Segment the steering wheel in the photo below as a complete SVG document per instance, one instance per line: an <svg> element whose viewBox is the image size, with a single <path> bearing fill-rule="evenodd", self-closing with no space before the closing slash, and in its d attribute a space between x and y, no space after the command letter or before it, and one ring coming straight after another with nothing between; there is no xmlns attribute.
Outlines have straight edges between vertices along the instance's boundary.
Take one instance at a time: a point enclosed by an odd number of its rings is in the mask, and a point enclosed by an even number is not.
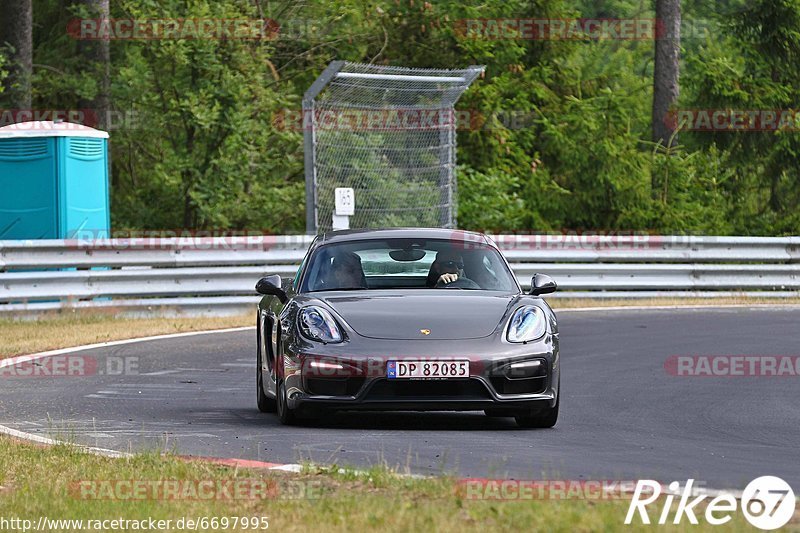
<svg viewBox="0 0 800 533"><path fill-rule="evenodd" d="M470 279L465 277L460 277L453 282L447 283L437 283L436 288L451 288L474 289L479 289L481 288L477 283Z"/></svg>

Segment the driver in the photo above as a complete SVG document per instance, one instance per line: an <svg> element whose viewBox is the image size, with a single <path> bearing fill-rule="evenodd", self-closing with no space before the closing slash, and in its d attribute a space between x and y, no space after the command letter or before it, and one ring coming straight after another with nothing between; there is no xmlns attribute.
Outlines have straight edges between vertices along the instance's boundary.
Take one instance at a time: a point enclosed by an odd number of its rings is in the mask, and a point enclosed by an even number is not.
<svg viewBox="0 0 800 533"><path fill-rule="evenodd" d="M464 275L464 264L462 256L456 250L447 250L438 252L435 261L432 263L431 268L433 275L431 281L434 281L433 286L438 288L442 287L459 279L467 279Z"/></svg>

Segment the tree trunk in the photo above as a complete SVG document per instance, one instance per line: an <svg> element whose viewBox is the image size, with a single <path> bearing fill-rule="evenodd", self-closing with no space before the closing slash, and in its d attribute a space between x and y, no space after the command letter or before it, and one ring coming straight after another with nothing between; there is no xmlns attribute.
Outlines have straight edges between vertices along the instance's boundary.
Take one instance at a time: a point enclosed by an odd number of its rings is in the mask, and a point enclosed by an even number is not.
<svg viewBox="0 0 800 533"><path fill-rule="evenodd" d="M0 47L4 48L6 52L11 51L8 68L9 76L3 81L4 91L2 98L11 109L24 110L31 110L31 78L33 58L32 27L32 0L3 0L0 15Z"/></svg>
<svg viewBox="0 0 800 533"><path fill-rule="evenodd" d="M108 40L81 40L78 45L78 51L84 61L86 74L97 79L97 91L94 98L82 100L78 103L79 108L89 112L88 120L96 116L97 124L88 124L105 131L109 128L110 116L110 48ZM80 0L81 4L91 19L106 19L110 18L109 0Z"/></svg>
<svg viewBox="0 0 800 533"><path fill-rule="evenodd" d="M653 89L652 123L653 131L653 141L664 146L670 146L677 142L677 137L673 138L674 132L669 124L668 114L677 102L679 94L680 27L681 23L680 0L656 0L656 8L657 32L655 44L655 55Z"/></svg>

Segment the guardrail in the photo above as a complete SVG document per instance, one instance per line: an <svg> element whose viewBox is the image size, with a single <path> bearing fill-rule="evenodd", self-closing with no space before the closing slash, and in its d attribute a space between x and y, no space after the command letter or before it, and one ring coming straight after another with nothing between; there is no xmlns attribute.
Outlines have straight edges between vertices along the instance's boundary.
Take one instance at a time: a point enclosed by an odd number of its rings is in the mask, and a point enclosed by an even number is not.
<svg viewBox="0 0 800 533"><path fill-rule="evenodd" d="M255 236L227 238L0 241L0 314L29 313L62 308L116 308L128 312L173 314L188 313L221 314L251 311L258 298L253 289L256 279L269 273L292 277L313 237L303 236ZM780 298L800 296L800 237L706 237L634 235L621 237L562 235L498 235L494 237L523 286L528 287L533 274L540 271L555 277L561 289L554 297L625 298L650 297L712 297L741 295Z"/></svg>

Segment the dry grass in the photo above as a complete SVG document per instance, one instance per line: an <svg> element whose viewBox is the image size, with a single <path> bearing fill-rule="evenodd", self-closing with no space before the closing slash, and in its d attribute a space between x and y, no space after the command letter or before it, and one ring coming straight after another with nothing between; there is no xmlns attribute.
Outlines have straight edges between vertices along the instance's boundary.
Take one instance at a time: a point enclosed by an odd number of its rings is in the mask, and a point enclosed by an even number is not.
<svg viewBox="0 0 800 533"><path fill-rule="evenodd" d="M546 299L548 303L554 310L563 309L594 307L654 306L677 306L681 307L698 306L737 305L745 306L790 305L800 305L800 298L764 298L742 297L698 298L642 298L612 299L596 299L559 297Z"/></svg>
<svg viewBox="0 0 800 533"><path fill-rule="evenodd" d="M34 321L6 319L0 319L0 359L18 355L34 353L49 350L110 341L155 335L236 327L253 325L254 320L252 315L220 317L168 318L126 318L106 313L71 313L44 314Z"/></svg>

